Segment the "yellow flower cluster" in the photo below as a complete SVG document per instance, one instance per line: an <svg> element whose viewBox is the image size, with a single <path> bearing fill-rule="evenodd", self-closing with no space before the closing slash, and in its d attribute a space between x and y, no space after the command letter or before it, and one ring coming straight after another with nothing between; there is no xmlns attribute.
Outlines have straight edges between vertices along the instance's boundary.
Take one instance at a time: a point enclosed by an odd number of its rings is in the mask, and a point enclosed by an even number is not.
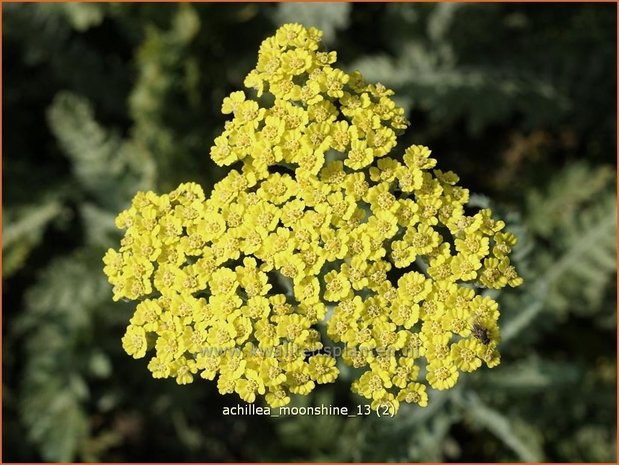
<svg viewBox="0 0 619 465"><path fill-rule="evenodd" d="M469 191L457 185L457 175L435 169L436 161L425 146L413 146L392 157L397 133L408 126L402 110L392 99L393 92L380 84L366 84L358 71L349 74L334 66L337 54L320 50L321 31L289 23L261 44L257 66L248 74L244 85L257 91L255 101L239 90L223 100L222 113L234 115L211 149L211 158L219 165L240 164L216 185L208 200L198 185L187 182L169 194L137 193L130 208L117 217L117 227L127 229L119 251L110 249L104 258L105 272L114 288L114 299L141 299L122 340L124 349L136 359L155 349L148 366L155 378L174 377L179 384L191 383L195 375L216 381L221 394L235 392L248 403L263 395L270 406L286 405L292 394L309 394L317 384L333 382L339 375L335 357L324 348L321 327L341 349L344 363L364 371L351 388L377 406L388 404L395 411L402 401L427 406L426 386L445 390L455 385L460 373L498 364L498 303L477 293L477 289L520 285L522 281L507 257L517 240L488 210L465 214Z"/></svg>

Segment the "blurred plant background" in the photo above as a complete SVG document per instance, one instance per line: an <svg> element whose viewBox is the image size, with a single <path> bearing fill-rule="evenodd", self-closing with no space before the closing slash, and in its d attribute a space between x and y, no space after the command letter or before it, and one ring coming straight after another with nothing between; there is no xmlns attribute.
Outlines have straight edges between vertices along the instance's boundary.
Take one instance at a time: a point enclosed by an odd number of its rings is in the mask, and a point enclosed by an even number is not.
<svg viewBox="0 0 619 465"><path fill-rule="evenodd" d="M4 461L616 461L616 64L616 6L611 4L99 4L3 4L3 425ZM502 306L502 365L464 377L453 391L432 393L428 409L403 407L396 418L222 416L222 405L237 405L237 397L220 397L212 383L200 380L186 387L151 378L144 360L133 360L122 351L120 341L133 304L115 303L102 271L101 255L120 240L112 220L139 189L166 192L182 181L197 181L208 191L223 173L209 161L209 147L225 121L219 110L224 95L242 87L243 76L254 66L259 44L281 23L293 21L323 28L327 46L338 51L340 65L393 87L413 123L400 142L430 145L441 169L457 171L479 206L491 204L522 240L513 258L526 284L497 296ZM310 398L293 402L355 406L358 402L345 379L319 388Z"/></svg>

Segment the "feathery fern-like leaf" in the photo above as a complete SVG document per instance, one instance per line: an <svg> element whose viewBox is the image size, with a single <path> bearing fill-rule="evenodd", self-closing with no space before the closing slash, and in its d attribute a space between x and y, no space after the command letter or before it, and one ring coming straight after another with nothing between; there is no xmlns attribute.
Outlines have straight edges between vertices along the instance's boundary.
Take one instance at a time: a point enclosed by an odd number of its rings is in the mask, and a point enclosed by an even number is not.
<svg viewBox="0 0 619 465"><path fill-rule="evenodd" d="M152 182L154 167L149 156L137 148L135 144L125 143L117 133L106 130L95 120L93 108L87 100L77 95L63 91L56 96L48 112L48 121L53 132L67 156L72 161L75 174L84 189L96 196L99 202L112 210L124 207L135 191L149 186Z"/></svg>
<svg viewBox="0 0 619 465"><path fill-rule="evenodd" d="M548 237L558 228L566 227L572 218L577 214L579 209L588 203L597 200L597 195L606 190L609 184L614 178L614 171L609 166L590 167L586 162L577 162L569 165L555 177L551 181L545 192L537 190L531 191L527 198L527 206L528 212L527 223L531 231L544 237Z"/></svg>
<svg viewBox="0 0 619 465"><path fill-rule="evenodd" d="M484 404L477 395L469 392L469 395L458 400L458 402L464 409L467 415L478 425L487 429L498 438L517 455L519 459L525 462L538 462L543 460L543 453L539 444L536 444L524 437L512 420L500 412Z"/></svg>
<svg viewBox="0 0 619 465"><path fill-rule="evenodd" d="M565 251L542 278L548 283L549 289L548 306L559 312L564 312L569 309L582 314L591 314L599 310L599 305L604 295L604 289L616 272L616 236L617 232L616 199L615 194L610 192L600 198L597 203L573 219L573 223L565 232Z"/></svg>
<svg viewBox="0 0 619 465"><path fill-rule="evenodd" d="M51 199L40 204L31 205L15 210L11 209L5 210L2 235L2 242L3 258L2 269L4 278L9 276L23 265L30 253L41 241L48 225L62 213L62 205L57 199Z"/></svg>

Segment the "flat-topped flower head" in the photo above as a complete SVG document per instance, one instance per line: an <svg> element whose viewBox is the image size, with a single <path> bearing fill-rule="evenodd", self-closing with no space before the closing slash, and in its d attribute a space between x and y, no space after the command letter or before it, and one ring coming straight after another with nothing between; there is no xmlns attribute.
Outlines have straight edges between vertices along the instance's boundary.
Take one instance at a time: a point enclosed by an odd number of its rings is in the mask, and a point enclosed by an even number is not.
<svg viewBox="0 0 619 465"><path fill-rule="evenodd" d="M499 335L497 302L478 293L481 288L497 289L523 283L508 256L518 240L488 209L465 215L469 191L459 186L457 174L436 169L438 162L427 147L414 145L400 152L395 150L398 135L408 126L403 110L392 100L393 92L381 84L367 84L358 70L350 73L337 67L337 53L322 48L320 30L288 23L261 44L256 66L245 78L246 91L236 90L222 101L222 114L231 116L210 150L214 163L232 168L208 195L195 183L184 183L169 194L138 193L130 207L119 215L115 224L126 232L118 250L109 249L104 258L104 271L113 287L114 299L140 300L122 341L123 348L135 359L153 353L148 368L155 378L172 377L181 385L199 378L215 381L221 394L235 393L248 403L263 397L273 407L289 404L292 394L307 395L319 385L335 382L339 375L338 362L365 370L352 385L353 391L369 400L376 409L386 405L395 413L402 402L427 406L427 388L448 389L455 385L461 373L499 364ZM345 344L341 360L320 351L335 342Z"/></svg>

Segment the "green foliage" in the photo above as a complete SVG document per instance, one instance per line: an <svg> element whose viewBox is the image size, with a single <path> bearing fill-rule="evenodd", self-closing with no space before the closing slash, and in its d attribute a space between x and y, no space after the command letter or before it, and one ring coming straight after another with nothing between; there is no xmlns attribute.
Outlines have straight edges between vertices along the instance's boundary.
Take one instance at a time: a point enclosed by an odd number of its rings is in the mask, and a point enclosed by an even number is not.
<svg viewBox="0 0 619 465"><path fill-rule="evenodd" d="M604 297L604 292L612 278L616 275L616 240L617 236L616 197L614 193L609 192L599 197L597 204L582 212L565 231L565 253L552 266L545 278L550 288L549 305L554 309L564 312L570 309L581 315L590 315L599 311Z"/></svg>
<svg viewBox="0 0 619 465"><path fill-rule="evenodd" d="M33 213L14 222L9 220L6 230L10 237L3 245L12 257L33 237L40 241L44 228L59 211L72 209L82 217L83 236L72 240L83 245L70 253L56 256L39 272L35 283L27 289L24 299L24 311L15 319L13 336L25 339L25 358L20 405L21 418L33 442L39 444L41 457L49 461L69 461L78 456L93 456L87 447L91 440L91 420L87 405L91 401L89 385L93 379L110 376L109 361L93 334L98 320L96 313L102 307L110 308L110 289L101 271L101 258L105 246L111 244L111 234L116 235L113 219L119 208L123 208L136 190L148 188L153 166L152 162L115 134L104 129L95 121L91 106L85 99L62 91L57 94L48 111L49 127L72 164L73 179L64 186L64 207L60 199L30 207ZM104 319L106 325L117 323L116 319Z"/></svg>
<svg viewBox="0 0 619 465"><path fill-rule="evenodd" d="M137 52L137 60L140 71L136 85L130 97L130 110L135 122L134 130L136 137L144 141L146 149L156 157L159 166L165 171L174 170L174 165L189 155L184 143L167 123L169 117L181 118L170 107L170 102L176 100L196 104L196 73L198 73L198 64L195 57L188 57L187 49L200 28L200 22L194 10L189 6L184 6L175 14L170 30L162 30L152 25L147 26L144 41Z"/></svg>
<svg viewBox="0 0 619 465"><path fill-rule="evenodd" d="M474 424L486 428L503 441L504 444L514 452L519 460L525 462L532 462L541 461L543 456L540 438L536 438L532 435L525 432L532 432L530 427L519 429L518 424L522 422L517 423L514 419L510 419L501 413L489 407L479 400L477 396L473 394L464 399L459 399L460 404L463 408Z"/></svg>
<svg viewBox="0 0 619 465"><path fill-rule="evenodd" d="M593 168L583 162L577 162L567 166L551 180L545 192L537 189L530 192L527 199L528 217L527 223L531 232L549 240L556 233L570 228L579 209L598 202L598 196L609 190L610 185L615 178L615 172L608 166L600 166Z"/></svg>
<svg viewBox="0 0 619 465"><path fill-rule="evenodd" d="M103 5L88 3L68 3L62 5L66 16L74 29L78 31L85 31L93 27L100 25L104 18L105 14Z"/></svg>
<svg viewBox="0 0 619 465"><path fill-rule="evenodd" d="M610 9L605 17L599 8L587 7L577 10L547 8L529 5L491 6L475 4L444 4L431 7L403 3L391 7L381 19L388 50L353 62L370 79L377 79L404 91L413 106L428 113L433 123L441 128L455 120L464 120L469 130L477 133L492 124L503 123L517 116L518 124L525 128L538 128L569 119L571 124L591 128L595 114L588 105L592 96L610 112L611 107L601 103L603 92L601 88L591 90L587 97L583 92L585 82L600 82L603 64L593 60L589 53L593 44L598 47L599 56L610 58L614 52L611 31L615 14ZM596 32L583 35L581 28L585 24ZM604 82L605 92L613 93L611 82ZM612 130L605 122L598 126L612 135ZM551 14L554 20L547 21Z"/></svg>
<svg viewBox="0 0 619 465"><path fill-rule="evenodd" d="M89 397L88 385L80 369L80 352L85 349L92 350L85 335L91 323L92 302L108 294L104 280L92 281L93 260L87 260L78 254L52 262L42 275L37 284L31 288L26 299L26 313L16 322L16 326L27 337L26 352L28 361L24 371L23 392L21 402L22 419L29 431L30 438L41 446L41 456L49 461L70 461L88 437L90 427L87 413L82 405ZM78 287L67 283L81 283Z"/></svg>
<svg viewBox="0 0 619 465"><path fill-rule="evenodd" d="M439 4L76 4L10 4L3 6L4 112L3 124L5 164L3 243L4 371L4 458L8 461L555 461L616 461L616 407L616 164L614 92L616 11L613 5ZM142 362L129 359L119 345L131 308L124 302L114 303L101 269L101 256L118 238L113 219L138 190L166 191L182 181L198 181L208 191L221 175L209 160L208 150L225 119L218 113L224 95L241 87L244 74L253 66L258 45L280 23L290 21L318 26L349 69L359 68L366 77L395 87L398 100L408 106L413 124L403 140L430 145L441 169L456 171L473 193L473 204L495 208L521 240L513 256L526 284L517 290L493 294L502 307L502 365L473 374L451 392L433 392L427 409L403 407L397 417L225 417L220 409L237 401L222 397L206 382L183 387L149 378ZM318 388L313 396L295 403L347 405L355 412L359 401L344 383Z"/></svg>
<svg viewBox="0 0 619 465"><path fill-rule="evenodd" d="M23 266L32 250L41 242L46 226L62 214L62 205L56 200L50 200L40 204L21 207L14 210L5 210L4 214L3 235L3 266L2 270L3 276L8 277Z"/></svg>
<svg viewBox="0 0 619 465"><path fill-rule="evenodd" d="M539 241L549 242L526 266L530 268L528 279L534 283L524 301L525 305L516 317L505 325L503 334L504 340L509 340L525 329L538 314L544 311L564 319L567 311L591 318L609 328L616 326L616 314L612 306L605 305L606 290L616 274L616 239L617 235L616 198L612 181L617 176L607 165L593 169L582 163L576 163L568 166L554 177L545 192L534 190L529 194L527 204L528 210L527 223L531 234L537 236Z"/></svg>
<svg viewBox="0 0 619 465"><path fill-rule="evenodd" d="M481 8L473 4L441 4L431 10L419 10L407 4L399 4L384 21L393 21L395 14L405 19L390 39L390 53L367 57L353 63L371 80L378 80L403 91L411 105L428 113L434 123L441 125L464 117L471 132L478 132L489 125L506 121L515 114L523 114L532 119L526 123L534 128L544 117L549 118L568 107L567 98L555 84L533 68L515 69L512 60L496 60L462 56L459 52L460 41L469 28L465 29L461 23L476 12L481 13L488 20L507 20L504 10ZM414 30L414 39L410 40L410 30ZM504 57L512 57L511 52Z"/></svg>
<svg viewBox="0 0 619 465"><path fill-rule="evenodd" d="M91 195L100 205L107 207L113 212L123 208L136 191L145 189L152 185L155 166L147 153L137 148L137 144L123 142L117 133L107 131L95 121L92 107L85 99L71 93L61 92L56 95L48 112L49 126L64 152L68 156L72 166L75 178L86 193Z"/></svg>

